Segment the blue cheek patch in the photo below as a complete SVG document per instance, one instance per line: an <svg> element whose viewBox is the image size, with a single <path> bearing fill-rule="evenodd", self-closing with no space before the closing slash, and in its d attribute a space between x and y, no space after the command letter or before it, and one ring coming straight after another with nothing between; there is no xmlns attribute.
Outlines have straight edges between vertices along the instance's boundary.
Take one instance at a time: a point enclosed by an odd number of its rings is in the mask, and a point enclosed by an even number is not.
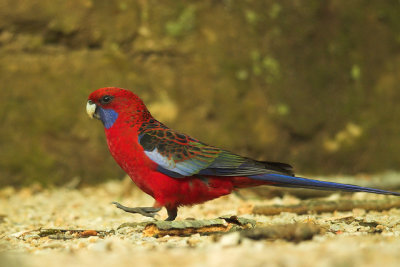
<svg viewBox="0 0 400 267"><path fill-rule="evenodd" d="M107 129L111 128L117 119L119 114L112 109L104 109L100 107L98 107L99 111L98 111L102 122L105 128Z"/></svg>

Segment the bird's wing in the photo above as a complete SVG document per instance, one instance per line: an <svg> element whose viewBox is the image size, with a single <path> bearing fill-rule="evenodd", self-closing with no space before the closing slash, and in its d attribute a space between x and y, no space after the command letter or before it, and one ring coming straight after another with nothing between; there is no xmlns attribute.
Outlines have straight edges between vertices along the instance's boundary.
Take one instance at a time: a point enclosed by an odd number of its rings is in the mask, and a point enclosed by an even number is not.
<svg viewBox="0 0 400 267"><path fill-rule="evenodd" d="M293 175L291 166L283 163L269 162L262 162L243 157L221 149L207 145L184 134L178 133L168 128L156 120L144 124L140 127L138 138L139 143L143 148L146 155L154 162L158 164L158 171L175 178L179 178L196 175L229 176L248 176L272 173L278 174Z"/></svg>
<svg viewBox="0 0 400 267"><path fill-rule="evenodd" d="M178 133L170 129L155 120L153 123L144 124L139 130L139 142L143 148L147 156L158 165L158 171L175 178L181 178L189 176L245 176L257 180L268 182L269 185L284 187L307 188L325 190L337 190L355 192L365 192L381 194L387 194L400 196L400 193L371 188L362 187L354 185L322 181L299 177L295 177L293 173L290 165L282 163L257 161L234 154L230 152L207 145L186 135Z"/></svg>

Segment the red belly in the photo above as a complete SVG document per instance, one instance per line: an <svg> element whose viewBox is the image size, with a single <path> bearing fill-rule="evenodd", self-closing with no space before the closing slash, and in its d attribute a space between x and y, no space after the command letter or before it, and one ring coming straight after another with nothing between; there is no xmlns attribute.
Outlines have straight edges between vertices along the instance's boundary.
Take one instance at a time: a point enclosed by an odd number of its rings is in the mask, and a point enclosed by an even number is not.
<svg viewBox="0 0 400 267"><path fill-rule="evenodd" d="M156 201L156 206L163 206L176 207L184 205L189 205L198 204L230 193L234 189L232 181L228 178L200 178L196 177L184 178L173 178L158 172L152 172L146 177L138 177L134 173L131 177L134 182L145 192L152 196Z"/></svg>
<svg viewBox="0 0 400 267"><path fill-rule="evenodd" d="M265 184L265 182L255 180L245 177L196 177L196 176L184 178L173 178L155 171L150 171L146 177L137 177L137 175L132 175L132 180L145 192L152 196L156 201L156 206L178 207L184 205L192 205L202 203L231 193L234 189Z"/></svg>

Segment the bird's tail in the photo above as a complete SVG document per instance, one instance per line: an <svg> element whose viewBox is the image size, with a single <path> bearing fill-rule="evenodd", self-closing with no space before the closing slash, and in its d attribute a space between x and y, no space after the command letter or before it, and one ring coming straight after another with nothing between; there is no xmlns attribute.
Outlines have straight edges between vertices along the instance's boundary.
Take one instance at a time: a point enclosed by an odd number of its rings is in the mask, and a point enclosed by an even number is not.
<svg viewBox="0 0 400 267"><path fill-rule="evenodd" d="M305 188L311 189L326 190L338 191L357 192L363 192L379 194L392 195L400 196L400 193L377 189L348 184L337 183L333 182L322 181L304 178L300 177L290 176L278 174L261 174L248 177L256 180L265 181L268 185L282 187Z"/></svg>

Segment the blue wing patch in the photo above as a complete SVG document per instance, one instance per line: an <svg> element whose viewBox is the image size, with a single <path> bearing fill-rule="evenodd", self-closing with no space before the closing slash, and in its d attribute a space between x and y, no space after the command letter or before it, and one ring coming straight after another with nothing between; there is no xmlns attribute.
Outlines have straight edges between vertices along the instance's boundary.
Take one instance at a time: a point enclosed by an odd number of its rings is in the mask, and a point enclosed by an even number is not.
<svg viewBox="0 0 400 267"><path fill-rule="evenodd" d="M177 178L181 178L186 176L190 176L194 175L198 173L203 169L207 167L211 163L195 159L189 159L179 162L174 161L173 159L163 155L159 153L157 148L155 148L151 151L145 151L145 154L153 161L159 165L158 169L165 174Z"/></svg>

